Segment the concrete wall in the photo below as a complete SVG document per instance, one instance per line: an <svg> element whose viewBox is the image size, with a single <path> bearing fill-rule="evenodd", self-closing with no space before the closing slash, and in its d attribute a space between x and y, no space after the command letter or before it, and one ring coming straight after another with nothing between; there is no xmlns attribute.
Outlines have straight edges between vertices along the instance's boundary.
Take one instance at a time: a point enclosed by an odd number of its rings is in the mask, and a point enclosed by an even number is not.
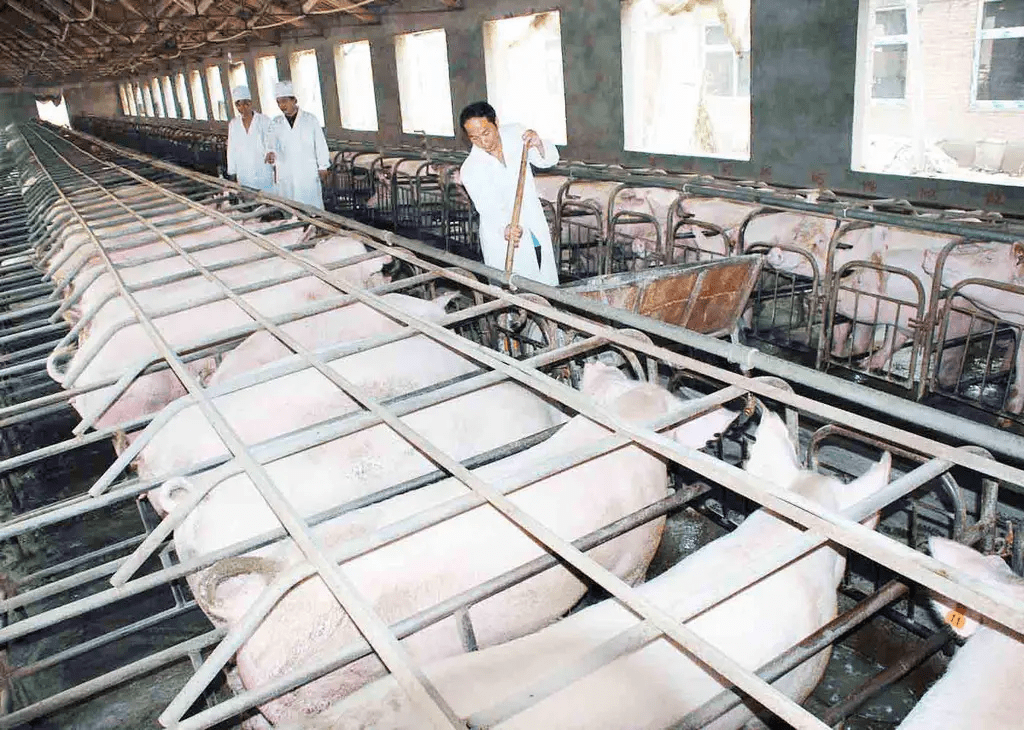
<svg viewBox="0 0 1024 730"><path fill-rule="evenodd" d="M754 0L751 20L753 40L751 160L743 162L623 152L620 0L575 0L560 4L569 145L562 150L562 158L656 166L675 171L695 171L802 186L824 186L835 190L899 197L958 206L1024 212L1024 188L851 172L851 156L859 3L855 0ZM467 1L462 10L442 11L438 0L416 0L402 5L406 12L387 14L379 25L362 25L341 15L332 16L337 26L322 36L298 39L294 30L283 32L278 52L280 78L289 78L288 54L295 49L317 48L329 136L378 142L420 144L421 138L401 133L393 35L443 26L447 32L454 115L468 102L486 97L482 25L484 20L556 9L553 4L537 4L531 0ZM369 39L381 130L377 133L358 133L339 129L332 49L337 42ZM461 138L430 138L431 145L467 147ZM248 54L247 61L267 52L264 46ZM202 64L225 63L224 58L212 58ZM952 0L973 3L981 0Z"/></svg>
<svg viewBox="0 0 1024 730"><path fill-rule="evenodd" d="M12 123L21 123L26 122L37 116L37 110L34 97L31 93L23 92L0 92L0 127Z"/></svg>

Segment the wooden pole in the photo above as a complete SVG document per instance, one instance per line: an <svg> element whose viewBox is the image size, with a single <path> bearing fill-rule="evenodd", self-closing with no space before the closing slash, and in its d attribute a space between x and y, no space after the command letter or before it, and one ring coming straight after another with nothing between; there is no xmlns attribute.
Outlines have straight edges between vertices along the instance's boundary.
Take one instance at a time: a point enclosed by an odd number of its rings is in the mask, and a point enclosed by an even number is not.
<svg viewBox="0 0 1024 730"><path fill-rule="evenodd" d="M505 266L505 272L506 276L511 274L512 270L515 248L511 234L511 230L519 225L522 204L524 192L525 178L527 170L529 145L524 142L519 173L516 194L510 226L510 233L507 243Z"/></svg>

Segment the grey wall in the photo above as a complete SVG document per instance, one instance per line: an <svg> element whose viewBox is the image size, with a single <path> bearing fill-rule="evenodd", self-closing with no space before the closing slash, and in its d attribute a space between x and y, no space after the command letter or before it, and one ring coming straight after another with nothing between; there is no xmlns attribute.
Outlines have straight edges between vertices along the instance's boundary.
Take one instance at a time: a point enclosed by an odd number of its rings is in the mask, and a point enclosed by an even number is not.
<svg viewBox="0 0 1024 730"><path fill-rule="evenodd" d="M336 27L320 36L301 38L293 31L283 32L278 52L280 78L289 78L288 54L295 49L318 48L329 136L345 139L370 140L385 144L419 144L421 138L401 133L393 36L405 32L443 27L447 30L454 115L468 102L486 97L482 28L484 20L560 8L569 144L562 151L563 158L655 166L676 171L695 171L809 187L825 186L834 190L1024 213L1024 188L862 173L850 171L851 135L853 121L858 7L857 0L753 0L752 133L750 161L736 162L694 157L655 155L623 151L620 0L573 0L558 6L526 0L466 0L463 10L442 11L440 0L415 0L402 3L407 12L386 14L379 25L363 25L339 15L332 17ZM332 49L338 41L370 40L380 128L379 134L344 131L339 126ZM431 145L466 147L461 139L430 138ZM268 53L265 46L248 55ZM225 62L218 57L203 64Z"/></svg>
<svg viewBox="0 0 1024 730"><path fill-rule="evenodd" d="M23 123L37 116L36 103L32 94L27 92L0 92L0 127L12 123Z"/></svg>

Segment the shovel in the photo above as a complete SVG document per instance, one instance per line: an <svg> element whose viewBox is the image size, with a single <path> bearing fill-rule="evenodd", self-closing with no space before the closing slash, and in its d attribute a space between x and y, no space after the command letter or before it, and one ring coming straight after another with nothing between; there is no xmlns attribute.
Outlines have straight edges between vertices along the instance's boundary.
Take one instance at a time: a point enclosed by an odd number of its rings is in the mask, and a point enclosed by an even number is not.
<svg viewBox="0 0 1024 730"><path fill-rule="evenodd" d="M511 221L509 229L513 229L519 226L521 210L523 200L525 180L528 162L528 145L524 142L519 173L516 193ZM506 276L511 275L515 250L515 245L510 234L507 245L505 264L505 272Z"/></svg>

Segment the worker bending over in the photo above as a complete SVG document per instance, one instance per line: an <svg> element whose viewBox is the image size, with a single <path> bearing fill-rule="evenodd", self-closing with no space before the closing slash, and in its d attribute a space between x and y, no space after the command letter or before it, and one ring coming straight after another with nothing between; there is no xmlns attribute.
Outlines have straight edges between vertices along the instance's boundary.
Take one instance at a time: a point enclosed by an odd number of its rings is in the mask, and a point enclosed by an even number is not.
<svg viewBox="0 0 1024 730"><path fill-rule="evenodd" d="M317 118L309 112L300 110L291 83L284 81L276 83L275 94L277 103L284 116L273 119L270 125L268 151L265 160L276 166L277 192L280 196L323 209L322 183L328 179L329 155L325 136Z"/></svg>
<svg viewBox="0 0 1024 730"><path fill-rule="evenodd" d="M557 164L559 157L555 144L541 139L536 132L516 124L498 125L495 109L485 101L469 104L460 114L460 124L473 146L461 169L461 179L480 216L480 241L485 264L504 270L507 243L510 239L516 247L512 272L554 287L558 284L558 271L548 226L535 186L531 168L527 165L519 227L510 226L518 182L521 158L524 146L529 150L528 159L534 167L547 168Z"/></svg>
<svg viewBox="0 0 1024 730"><path fill-rule="evenodd" d="M266 116L253 110L251 91L245 86L237 86L231 92L238 113L231 121L228 128L227 159L227 174L235 176L239 184L263 191L272 191L274 186L272 167L266 163L268 138L271 120Z"/></svg>

